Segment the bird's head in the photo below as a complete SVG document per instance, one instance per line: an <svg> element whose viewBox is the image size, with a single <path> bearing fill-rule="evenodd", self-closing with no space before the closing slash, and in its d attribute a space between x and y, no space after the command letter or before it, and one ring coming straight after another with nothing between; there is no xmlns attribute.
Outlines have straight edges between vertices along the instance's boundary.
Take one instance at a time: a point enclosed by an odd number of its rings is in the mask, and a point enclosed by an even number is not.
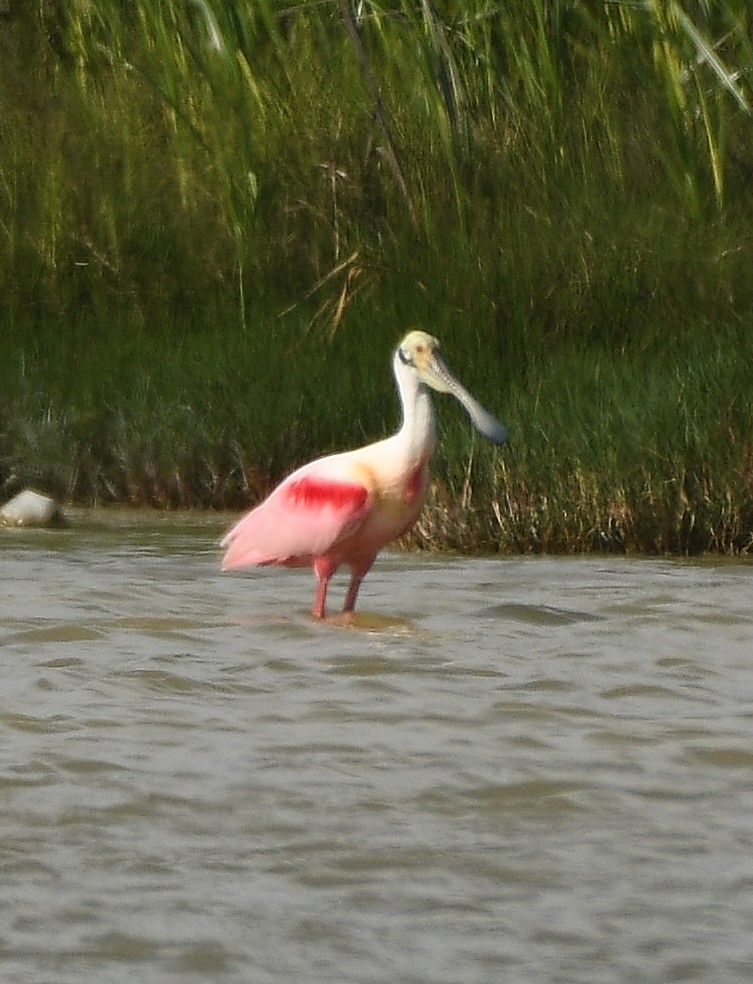
<svg viewBox="0 0 753 984"><path fill-rule="evenodd" d="M439 392L451 392L450 388L444 380L444 376L449 372L441 357L439 340L426 332L415 328L407 334L400 344L396 353L398 358L403 365L411 367L422 382Z"/></svg>
<svg viewBox="0 0 753 984"><path fill-rule="evenodd" d="M494 443L501 444L507 440L507 431L462 385L452 373L442 357L440 343L435 337L422 330L413 329L403 338L395 354L396 367L403 366L413 370L421 383L438 392L449 393L456 397L465 408L477 430Z"/></svg>

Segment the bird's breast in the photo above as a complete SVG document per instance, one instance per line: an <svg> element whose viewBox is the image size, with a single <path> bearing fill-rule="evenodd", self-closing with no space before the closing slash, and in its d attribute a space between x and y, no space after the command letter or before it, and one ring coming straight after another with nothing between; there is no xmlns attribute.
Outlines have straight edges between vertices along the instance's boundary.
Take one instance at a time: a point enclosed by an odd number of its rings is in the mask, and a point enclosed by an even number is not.
<svg viewBox="0 0 753 984"><path fill-rule="evenodd" d="M401 519L409 516L421 508L428 483L428 470L426 461L421 461L413 464L408 468L388 474L383 474L377 478L376 485L378 502L383 512L394 515Z"/></svg>

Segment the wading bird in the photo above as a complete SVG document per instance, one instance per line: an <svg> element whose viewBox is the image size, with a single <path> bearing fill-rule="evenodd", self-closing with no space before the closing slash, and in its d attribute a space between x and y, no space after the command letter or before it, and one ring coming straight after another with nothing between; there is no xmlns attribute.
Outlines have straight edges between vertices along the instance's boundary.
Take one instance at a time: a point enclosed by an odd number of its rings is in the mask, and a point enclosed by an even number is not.
<svg viewBox="0 0 753 984"><path fill-rule="evenodd" d="M353 612L362 580L382 548L408 531L419 517L428 486L428 464L435 442L435 413L429 389L454 395L464 406L478 432L499 445L508 438L504 427L473 398L451 373L441 355L438 339L420 330L413 330L404 338L394 353L393 366L403 410L403 423L397 434L362 448L320 458L294 471L259 505L233 525L220 544L226 549L221 569L277 564L288 567L313 567L318 582L311 614L317 618L324 618L328 583L343 563L352 569L343 612Z"/></svg>

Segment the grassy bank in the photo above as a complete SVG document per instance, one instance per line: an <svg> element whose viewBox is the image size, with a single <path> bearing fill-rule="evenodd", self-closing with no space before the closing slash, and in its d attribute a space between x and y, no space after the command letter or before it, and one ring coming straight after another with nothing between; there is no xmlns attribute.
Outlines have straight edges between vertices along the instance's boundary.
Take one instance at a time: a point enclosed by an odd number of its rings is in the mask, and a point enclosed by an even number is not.
<svg viewBox="0 0 753 984"><path fill-rule="evenodd" d="M398 423L389 365L391 349L408 326L418 323L440 336L457 373L510 428L513 443L500 452L473 441L460 411L443 404L433 495L413 540L435 547L514 550L748 551L753 533L753 407L749 368L753 354L751 41L746 3L407 2L384 5L189 2L122 5L10 1L0 41L0 402L0 485L4 496L29 483L76 501L238 508L254 500L287 470L315 454L376 439Z"/></svg>

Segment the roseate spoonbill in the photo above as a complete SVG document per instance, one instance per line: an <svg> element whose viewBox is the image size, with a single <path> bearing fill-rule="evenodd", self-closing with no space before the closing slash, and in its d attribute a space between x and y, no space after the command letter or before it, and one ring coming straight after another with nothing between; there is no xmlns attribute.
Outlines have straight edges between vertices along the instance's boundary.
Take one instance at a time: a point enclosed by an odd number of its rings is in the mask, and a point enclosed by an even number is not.
<svg viewBox="0 0 753 984"><path fill-rule="evenodd" d="M311 614L323 619L329 580L340 566L346 563L352 571L343 611L353 612L362 580L382 548L408 531L419 517L428 485L428 464L435 442L435 414L429 388L454 395L464 406L478 431L498 445L507 439L506 430L454 377L441 356L439 341L424 331L412 330L394 351L393 366L403 410L403 423L397 434L362 448L320 458L294 471L260 504L232 526L220 544L226 549L221 569L275 564L290 567L313 566L318 583Z"/></svg>

